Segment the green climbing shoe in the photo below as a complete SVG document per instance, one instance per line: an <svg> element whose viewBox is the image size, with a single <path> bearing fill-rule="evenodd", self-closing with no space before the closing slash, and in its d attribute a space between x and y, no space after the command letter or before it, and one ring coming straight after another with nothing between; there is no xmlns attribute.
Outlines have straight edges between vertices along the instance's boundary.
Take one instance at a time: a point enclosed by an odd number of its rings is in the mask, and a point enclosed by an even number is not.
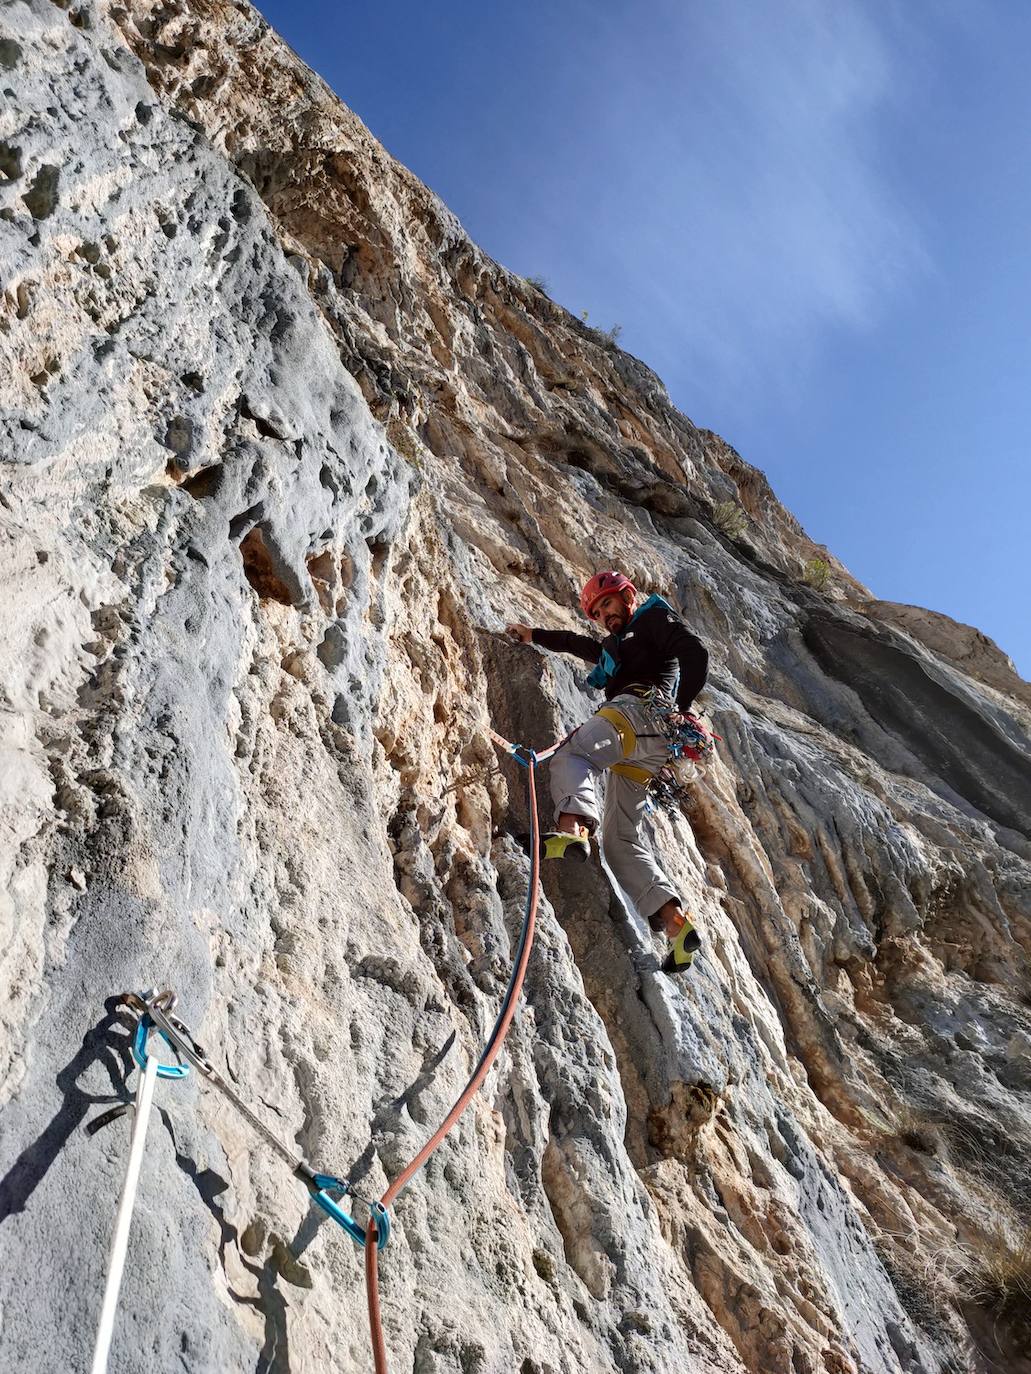
<svg viewBox="0 0 1031 1374"><path fill-rule="evenodd" d="M695 954L701 946L701 941L691 921L687 919L675 938L671 941L669 954L662 965L662 972L674 974L686 973L691 967Z"/></svg>
<svg viewBox="0 0 1031 1374"><path fill-rule="evenodd" d="M579 833L549 832L544 835L544 859L573 859L579 862L584 862L590 857L590 839L586 832Z"/></svg>

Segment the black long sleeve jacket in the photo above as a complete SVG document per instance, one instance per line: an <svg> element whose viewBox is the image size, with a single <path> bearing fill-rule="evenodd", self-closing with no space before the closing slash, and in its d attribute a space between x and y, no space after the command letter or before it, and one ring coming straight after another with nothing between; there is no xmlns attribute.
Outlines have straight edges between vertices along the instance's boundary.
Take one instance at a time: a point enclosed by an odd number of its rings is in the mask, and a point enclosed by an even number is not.
<svg viewBox="0 0 1031 1374"><path fill-rule="evenodd" d="M634 684L658 686L674 697L680 710L686 712L705 683L709 663L706 649L670 605L654 594L634 614L623 631L600 640L573 632L536 629L532 630L532 642L549 650L570 653L597 666L587 679L591 685L603 688L607 699L611 699Z"/></svg>

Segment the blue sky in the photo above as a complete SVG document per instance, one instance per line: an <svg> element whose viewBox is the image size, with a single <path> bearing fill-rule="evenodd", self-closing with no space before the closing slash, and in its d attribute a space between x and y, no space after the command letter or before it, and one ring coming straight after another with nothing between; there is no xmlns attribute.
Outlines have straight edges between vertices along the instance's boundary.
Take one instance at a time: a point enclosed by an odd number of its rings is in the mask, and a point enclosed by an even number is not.
<svg viewBox="0 0 1031 1374"><path fill-rule="evenodd" d="M1031 487L1031 81L1031 5L1019 0L524 0L519 6L386 0L348 7L326 0L266 0L261 11L399 159L441 196L483 248L515 272L544 276L554 299L601 327L622 325L620 344L655 368L690 419L717 432L767 474L781 501L879 597L931 607L985 631L1031 676L1031 581L1027 534Z"/></svg>

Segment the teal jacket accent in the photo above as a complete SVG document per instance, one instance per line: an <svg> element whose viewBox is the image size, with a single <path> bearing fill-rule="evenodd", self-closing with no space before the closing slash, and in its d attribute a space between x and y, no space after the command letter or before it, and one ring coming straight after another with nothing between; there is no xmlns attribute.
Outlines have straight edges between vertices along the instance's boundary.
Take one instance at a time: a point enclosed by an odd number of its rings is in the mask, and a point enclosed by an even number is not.
<svg viewBox="0 0 1031 1374"><path fill-rule="evenodd" d="M597 688L604 689L608 683L618 672L619 660L603 645L600 659L597 665L587 677L588 684ZM644 613L658 604L675 616L673 608L661 597L653 593L632 615L623 632L619 635L608 637L618 644Z"/></svg>
<svg viewBox="0 0 1031 1374"><path fill-rule="evenodd" d="M680 709L686 711L704 684L707 672L708 656L704 646L687 628L682 619L664 598L653 593L636 611L619 635L609 635L603 640L570 632L534 629L531 642L548 649L571 653L595 665L587 680L590 685L604 691L607 699L611 699L632 684L656 685L675 698Z"/></svg>

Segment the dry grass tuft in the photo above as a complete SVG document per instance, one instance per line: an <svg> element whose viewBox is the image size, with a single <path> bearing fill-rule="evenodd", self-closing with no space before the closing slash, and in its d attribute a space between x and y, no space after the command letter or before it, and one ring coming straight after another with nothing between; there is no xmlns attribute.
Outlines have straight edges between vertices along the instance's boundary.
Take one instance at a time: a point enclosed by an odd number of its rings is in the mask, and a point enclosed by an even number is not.
<svg viewBox="0 0 1031 1374"><path fill-rule="evenodd" d="M979 1306L1012 1324L1031 1331L1031 1226L1013 1238L1010 1233L1000 1230L986 1237L967 1253L967 1262L957 1277L960 1290Z"/></svg>
<svg viewBox="0 0 1031 1374"><path fill-rule="evenodd" d="M418 450L418 442L409 427L398 417L392 417L386 425L386 435L393 448L405 458L408 463L421 471L423 465Z"/></svg>
<svg viewBox="0 0 1031 1374"><path fill-rule="evenodd" d="M894 1132L899 1139L916 1153L932 1156L938 1155L942 1151L944 1143L940 1124L907 1104L894 1111Z"/></svg>
<svg viewBox="0 0 1031 1374"><path fill-rule="evenodd" d="M741 537L748 525L748 516L742 507L734 500L726 500L717 504L713 510L713 521L717 528L729 538L736 539Z"/></svg>

